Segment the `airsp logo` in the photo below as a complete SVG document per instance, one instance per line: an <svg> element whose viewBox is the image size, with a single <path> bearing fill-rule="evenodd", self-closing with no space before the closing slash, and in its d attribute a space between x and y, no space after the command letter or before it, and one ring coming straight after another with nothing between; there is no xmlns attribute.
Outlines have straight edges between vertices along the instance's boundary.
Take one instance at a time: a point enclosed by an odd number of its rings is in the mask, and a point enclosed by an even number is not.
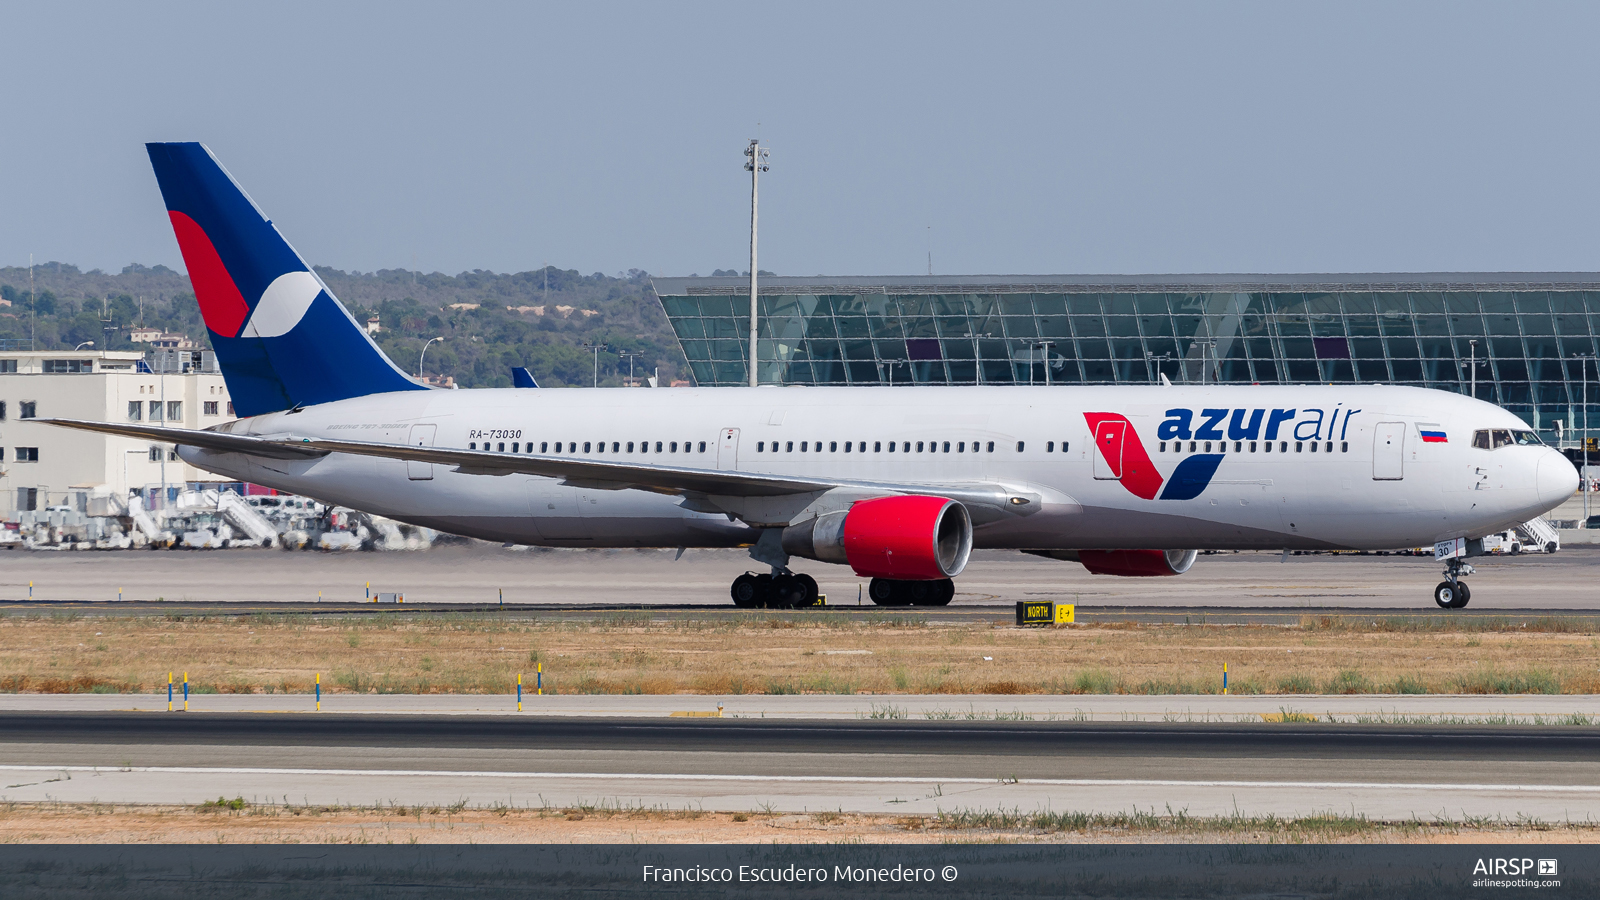
<svg viewBox="0 0 1600 900"><path fill-rule="evenodd" d="M1504 875L1521 876L1534 868L1535 860L1528 858L1493 858L1485 859L1479 858L1473 871L1474 875ZM1557 859L1541 859L1537 861L1537 875L1551 877L1557 875Z"/></svg>

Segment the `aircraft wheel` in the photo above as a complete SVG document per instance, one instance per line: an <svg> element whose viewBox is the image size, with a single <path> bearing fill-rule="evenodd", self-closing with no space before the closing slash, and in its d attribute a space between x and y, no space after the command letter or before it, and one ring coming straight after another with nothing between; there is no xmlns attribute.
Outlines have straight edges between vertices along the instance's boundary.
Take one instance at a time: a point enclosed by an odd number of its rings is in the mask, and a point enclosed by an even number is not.
<svg viewBox="0 0 1600 900"><path fill-rule="evenodd" d="M791 575L781 575L772 579L769 596L769 605L778 608L793 608L805 605L806 587L799 579Z"/></svg>
<svg viewBox="0 0 1600 900"><path fill-rule="evenodd" d="M937 582L927 581L901 582L901 588L908 602L907 605L916 606L928 606L937 604L937 599L940 595Z"/></svg>
<svg viewBox="0 0 1600 900"><path fill-rule="evenodd" d="M1457 609L1465 607L1470 597L1470 591L1462 581L1453 582L1445 581L1436 586L1434 593L1434 599L1439 607L1447 609Z"/></svg>
<svg viewBox="0 0 1600 900"><path fill-rule="evenodd" d="M793 577L802 585L804 590L803 605L808 606L815 606L820 596L820 587L814 578L806 574L799 574Z"/></svg>
<svg viewBox="0 0 1600 900"><path fill-rule="evenodd" d="M760 607L765 599L764 592L761 588L756 576L750 573L745 573L734 580L731 589L732 600L737 607L745 609L751 609Z"/></svg>
<svg viewBox="0 0 1600 900"><path fill-rule="evenodd" d="M901 582L895 580L879 578L873 578L868 587L868 594L875 604L881 606L901 606L906 605L905 593Z"/></svg>
<svg viewBox="0 0 1600 900"><path fill-rule="evenodd" d="M932 605L941 606L947 606L951 601L956 593L954 583L952 579L944 579L940 584L940 588L936 602Z"/></svg>

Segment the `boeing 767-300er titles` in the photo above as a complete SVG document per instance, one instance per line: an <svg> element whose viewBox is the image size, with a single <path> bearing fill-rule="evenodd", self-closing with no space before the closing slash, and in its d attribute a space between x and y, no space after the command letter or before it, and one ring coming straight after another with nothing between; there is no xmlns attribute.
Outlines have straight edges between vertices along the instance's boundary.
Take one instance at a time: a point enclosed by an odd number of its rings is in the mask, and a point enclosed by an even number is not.
<svg viewBox="0 0 1600 900"><path fill-rule="evenodd" d="M206 430L54 419L58 425L175 443L183 459L212 472L459 534L530 545L574 547L747 547L768 572L740 575L731 591L740 606L790 606L815 600L816 581L787 567L792 556L847 565L871 582L871 598L884 605L947 604L972 548L1009 548L1080 563L1092 573L1130 576L1183 574L1201 549L1388 549L1433 545L1446 570L1434 600L1447 608L1467 604L1464 559L1482 551L1481 537L1527 522L1571 497L1579 481L1574 467L1508 411L1458 394L1391 386L798 387L631 390L428 389L393 366L209 151L199 143L156 143L147 148L238 419Z"/></svg>

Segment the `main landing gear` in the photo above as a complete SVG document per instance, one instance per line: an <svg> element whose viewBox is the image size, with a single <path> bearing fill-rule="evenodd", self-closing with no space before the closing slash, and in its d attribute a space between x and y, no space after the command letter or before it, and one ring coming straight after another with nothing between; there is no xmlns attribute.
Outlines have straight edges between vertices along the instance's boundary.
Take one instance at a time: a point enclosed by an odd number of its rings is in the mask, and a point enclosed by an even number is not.
<svg viewBox="0 0 1600 900"><path fill-rule="evenodd" d="M815 579L808 575L783 572L778 574L754 574L748 572L736 578L731 587L731 596L736 607L748 609L765 608L791 608L815 606L819 596L819 587Z"/></svg>
<svg viewBox="0 0 1600 900"><path fill-rule="evenodd" d="M870 582L868 593L875 604L882 606L944 606L949 604L956 592L952 579L924 581L906 581L875 578Z"/></svg>
<svg viewBox="0 0 1600 900"><path fill-rule="evenodd" d="M1466 583L1460 579L1475 572L1471 565L1463 563L1458 557L1447 560L1444 574L1447 580L1436 586L1433 597L1439 607L1449 609L1458 609L1466 607L1470 599L1471 593Z"/></svg>

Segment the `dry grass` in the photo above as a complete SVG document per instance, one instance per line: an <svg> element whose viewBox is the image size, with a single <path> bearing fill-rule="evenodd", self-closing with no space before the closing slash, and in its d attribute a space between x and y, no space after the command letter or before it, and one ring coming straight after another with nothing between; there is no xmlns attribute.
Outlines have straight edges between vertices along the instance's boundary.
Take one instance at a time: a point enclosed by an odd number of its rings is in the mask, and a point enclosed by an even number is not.
<svg viewBox="0 0 1600 900"><path fill-rule="evenodd" d="M1593 823L1544 823L1528 820L1380 820L1333 814L1295 818L1233 816L1212 818L1190 816L1183 812L1066 813L963 810L927 816L879 815L829 812L791 814L635 809L603 807L525 808L262 806L227 800L194 806L41 803L0 805L0 843L250 843L381 844L618 843L945 843L949 842L1090 843L1171 841L1243 843L1590 843L1600 838L1600 826Z"/></svg>
<svg viewBox="0 0 1600 900"><path fill-rule="evenodd" d="M916 615L856 616L831 613L755 614L733 618L654 619L647 613L628 613L591 621L539 620L470 616L186 616L129 618L23 615L0 616L0 692L153 692L164 688L168 671L190 673L191 689L203 693L306 693L320 672L324 691L374 693L504 693L542 662L547 690L554 693L637 694L702 693L1165 694L1220 693L1223 663L1229 663L1232 694L1600 693L1600 638L1587 620L1550 619L1532 622L1454 617L1308 618L1296 626L1137 625L1128 623L1022 630L1007 623L931 625Z"/></svg>

